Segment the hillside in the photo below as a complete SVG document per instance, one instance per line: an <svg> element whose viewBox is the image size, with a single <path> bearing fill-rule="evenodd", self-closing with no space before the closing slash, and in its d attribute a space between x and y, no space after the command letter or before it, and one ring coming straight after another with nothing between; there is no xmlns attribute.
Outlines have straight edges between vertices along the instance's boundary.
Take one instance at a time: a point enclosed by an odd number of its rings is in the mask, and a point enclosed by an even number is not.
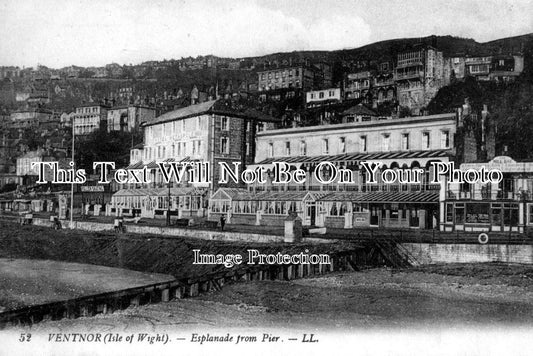
<svg viewBox="0 0 533 356"><path fill-rule="evenodd" d="M333 51L299 51L278 53L255 57L249 57L244 59L260 63L293 59L308 59L311 61L326 61L332 63L345 60L378 60L394 58L400 52L409 49L416 45L430 45L442 51L446 57L454 54L473 55L484 55L490 53L509 52L519 52L523 50L524 44L533 38L533 33L529 34L496 40L484 43L479 43L472 39L449 36L432 36L417 38L406 38L394 39L377 42L360 47L351 49L345 49Z"/></svg>

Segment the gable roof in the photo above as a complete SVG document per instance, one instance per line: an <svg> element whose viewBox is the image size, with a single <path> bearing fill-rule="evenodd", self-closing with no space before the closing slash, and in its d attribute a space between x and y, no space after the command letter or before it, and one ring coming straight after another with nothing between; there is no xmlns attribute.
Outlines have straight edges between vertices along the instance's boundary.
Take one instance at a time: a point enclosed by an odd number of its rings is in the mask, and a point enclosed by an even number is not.
<svg viewBox="0 0 533 356"><path fill-rule="evenodd" d="M341 114L344 115L357 115L374 116L378 116L377 113L372 110L368 109L368 108L361 104L352 107L346 110Z"/></svg>
<svg viewBox="0 0 533 356"><path fill-rule="evenodd" d="M198 116L205 114L212 114L225 115L247 119L255 119L259 121L265 121L278 122L278 119L251 108L247 108L237 109L225 104L224 100L220 99L203 102L198 104L177 109L166 113L141 124L143 126L148 126L165 122L173 121Z"/></svg>

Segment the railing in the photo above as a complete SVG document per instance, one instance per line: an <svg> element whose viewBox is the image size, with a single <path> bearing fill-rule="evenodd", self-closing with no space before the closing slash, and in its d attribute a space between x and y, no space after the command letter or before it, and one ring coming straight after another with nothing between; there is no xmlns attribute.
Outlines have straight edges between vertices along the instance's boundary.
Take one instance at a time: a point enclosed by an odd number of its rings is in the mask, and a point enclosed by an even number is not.
<svg viewBox="0 0 533 356"><path fill-rule="evenodd" d="M423 77L423 72L421 71L418 71L414 72L407 72L405 73L397 72L396 77L398 79L406 79Z"/></svg>

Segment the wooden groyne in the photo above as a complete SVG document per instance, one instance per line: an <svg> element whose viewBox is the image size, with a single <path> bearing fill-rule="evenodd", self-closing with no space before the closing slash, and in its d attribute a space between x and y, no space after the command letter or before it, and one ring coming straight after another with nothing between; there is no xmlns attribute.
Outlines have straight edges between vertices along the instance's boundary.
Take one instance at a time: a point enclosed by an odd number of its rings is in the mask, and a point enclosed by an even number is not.
<svg viewBox="0 0 533 356"><path fill-rule="evenodd" d="M382 262L369 255L370 251L366 246L330 256L331 264L265 265L232 269L194 278L187 278L116 291L80 297L67 300L25 307L0 313L0 328L19 326L27 326L44 321L68 318L88 317L98 314L107 314L119 310L151 303L167 302L178 299L195 297L203 293L219 291L227 284L239 282L271 280L289 280L316 276L337 271L352 271L360 268L371 267Z"/></svg>

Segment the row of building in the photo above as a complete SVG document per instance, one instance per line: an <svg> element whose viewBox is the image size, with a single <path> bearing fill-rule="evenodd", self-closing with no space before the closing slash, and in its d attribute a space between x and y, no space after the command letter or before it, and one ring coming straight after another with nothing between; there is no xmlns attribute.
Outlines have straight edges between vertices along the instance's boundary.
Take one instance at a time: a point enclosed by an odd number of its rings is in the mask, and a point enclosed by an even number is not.
<svg viewBox="0 0 533 356"><path fill-rule="evenodd" d="M39 130L52 129L62 127L71 127L73 122L75 135L86 135L101 128L107 129L108 132L115 131L131 132L139 129L140 123L155 118L155 108L142 105L130 105L116 106L112 107L108 105L99 103L88 103L76 107L72 113L58 112L43 108L32 108L14 111L10 115L3 118L2 125L5 129L35 129Z"/></svg>
<svg viewBox="0 0 533 356"><path fill-rule="evenodd" d="M467 102L454 113L400 118L354 115L361 105L347 109L342 123L304 127L280 128L279 120L255 110L235 107L225 100L212 100L176 110L147 120L141 124L144 131L144 143L131 149L129 169L148 167L151 184L128 184L101 189L93 179L80 189L82 202L90 209L101 208L109 215L134 215L161 219L169 213L181 217L198 217L217 220L223 215L228 223L281 226L289 214L297 213L305 225L331 228L354 229L363 227L429 229L448 231L524 231L533 224L533 162L515 162L509 157L496 155L494 132L488 108L479 113L473 112ZM165 184L157 162L208 162L212 168L208 183L185 183ZM462 170L498 169L504 173L500 183L456 183L445 180L435 184L434 162L453 163ZM219 162L239 162L244 169L266 168L266 183L245 184L232 182L220 183ZM286 162L292 171L300 169L305 172L305 183L278 184L273 182L273 167L275 162ZM337 179L328 184L317 181L313 173L321 162L329 162L335 167L350 173L351 180L342 182ZM403 171L421 168L423 172L416 183L388 183L379 175L386 170ZM377 182L370 183L362 162L382 164L377 173ZM33 161L40 161L48 152L39 155L27 155L16 160L21 172ZM328 178L335 172L325 172Z"/></svg>
<svg viewBox="0 0 533 356"><path fill-rule="evenodd" d="M446 58L442 52L430 46L421 46L398 54L395 58L385 59L381 61L366 61L352 69L347 69L341 84L338 88L342 91L341 100L359 99L375 108L386 102L392 102L409 109L413 115L420 115L437 93L439 89L455 80L462 80L469 76L483 81L511 81L520 75L524 68L524 55L501 54L497 55L475 56L455 55ZM306 65L301 63L297 65L273 68L258 72L258 92L300 89L304 91L323 90L329 91L332 84L332 68L326 64ZM273 96L282 97L278 92ZM322 98L332 99L331 95Z"/></svg>
<svg viewBox="0 0 533 356"><path fill-rule="evenodd" d="M472 112L467 103L455 113L379 120L375 118L367 121L350 121L338 124L279 129L277 120L252 111L237 111L224 106L223 101L210 101L171 112L144 123L144 145L131 150L130 168L149 167L152 184L124 184L106 206L107 215L132 214L150 217L164 217L168 212L180 216L206 217L217 221L223 215L229 223L280 226L291 212L298 214L305 225L350 229L361 227L429 229L476 231L523 231L533 224L533 164L516 162L508 157L496 156L493 133L487 108L481 113ZM164 184L156 162L169 162L208 161L213 168L210 184ZM503 173L504 180L496 184L459 184L445 180L434 184L434 162L453 163L462 169L499 168ZM252 169L267 167L266 184L218 183L220 174L218 162L236 162ZM421 168L424 172L416 184L388 183L380 179L375 183L369 182L362 162L382 164L378 172L390 169L394 171ZM312 173L320 163L326 161L341 169L351 172L352 181L321 184ZM272 169L274 162L287 162L292 170L301 169L305 172L305 183L273 184ZM482 127L483 132L480 136L472 127ZM476 121L483 122L478 126L470 124Z"/></svg>

